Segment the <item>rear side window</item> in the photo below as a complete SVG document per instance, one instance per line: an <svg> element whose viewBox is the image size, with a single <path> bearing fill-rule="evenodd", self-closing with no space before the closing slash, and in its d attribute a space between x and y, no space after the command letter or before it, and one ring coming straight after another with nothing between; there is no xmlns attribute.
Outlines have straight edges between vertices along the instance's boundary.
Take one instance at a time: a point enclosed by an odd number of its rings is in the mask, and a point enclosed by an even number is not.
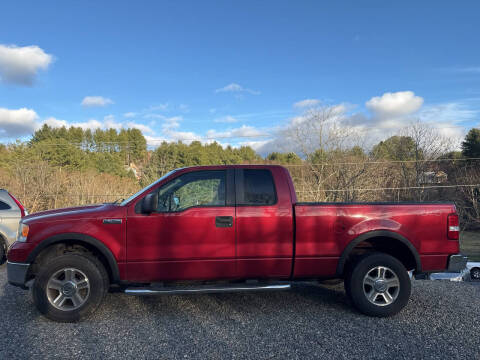
<svg viewBox="0 0 480 360"><path fill-rule="evenodd" d="M263 205L271 205L275 204L277 200L273 178L271 172L268 170L257 170L245 169L243 172L243 180L240 179L243 185L243 199L239 199L238 205L250 205L254 206Z"/></svg>
<svg viewBox="0 0 480 360"><path fill-rule="evenodd" d="M6 203L2 201L0 201L0 210L8 210L12 208Z"/></svg>

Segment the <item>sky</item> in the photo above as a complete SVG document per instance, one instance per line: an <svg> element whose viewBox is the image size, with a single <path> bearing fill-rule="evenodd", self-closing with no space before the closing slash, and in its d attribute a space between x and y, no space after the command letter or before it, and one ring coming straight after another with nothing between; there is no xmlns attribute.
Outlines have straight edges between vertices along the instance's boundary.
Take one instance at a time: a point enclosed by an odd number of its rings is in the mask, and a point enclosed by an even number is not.
<svg viewBox="0 0 480 360"><path fill-rule="evenodd" d="M456 145L469 129L480 125L480 23L480 1L422 1L328 1L118 1L9 1L0 3L0 142L7 143L20 139L25 140L44 123L54 126L80 126L84 128L140 128L152 148L162 140L213 141L236 146L247 144L262 152L275 150L272 140L278 132L301 120L304 112L317 107L334 107L357 128L367 131L374 140L386 136L416 120L436 127Z"/></svg>

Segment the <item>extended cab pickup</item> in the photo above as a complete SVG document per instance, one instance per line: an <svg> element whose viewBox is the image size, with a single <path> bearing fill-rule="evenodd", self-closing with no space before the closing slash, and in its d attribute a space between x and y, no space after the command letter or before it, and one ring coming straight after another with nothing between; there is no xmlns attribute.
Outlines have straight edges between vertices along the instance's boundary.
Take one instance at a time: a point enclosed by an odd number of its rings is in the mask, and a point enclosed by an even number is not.
<svg viewBox="0 0 480 360"><path fill-rule="evenodd" d="M407 304L411 292L410 270L416 275L447 270L460 271L467 260L459 254L459 226L455 206L450 204L378 203L298 203L289 171L280 166L233 165L229 166L202 166L177 169L120 203L52 210L26 216L21 221L16 241L8 251L8 279L11 284L25 288L32 287L34 301L40 312L56 321L75 321L89 314L98 306L111 285L116 285L128 294L187 293L287 289L296 280L344 279L346 293L356 308L367 315L384 316L395 314Z"/></svg>

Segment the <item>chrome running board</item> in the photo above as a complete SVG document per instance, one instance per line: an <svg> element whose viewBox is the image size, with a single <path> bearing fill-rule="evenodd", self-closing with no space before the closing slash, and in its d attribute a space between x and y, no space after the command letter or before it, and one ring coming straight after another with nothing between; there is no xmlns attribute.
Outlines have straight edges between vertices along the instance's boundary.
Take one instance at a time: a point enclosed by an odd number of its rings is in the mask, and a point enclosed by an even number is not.
<svg viewBox="0 0 480 360"><path fill-rule="evenodd" d="M259 285L242 284L242 285L237 284L229 286L216 286L208 285L210 286L182 287L159 287L155 288L144 287L134 288L136 287L127 288L123 291L127 294L134 295L155 295L168 294L172 295L193 294L220 293L236 292L259 291L286 290L291 288L291 284L287 283L285 284Z"/></svg>

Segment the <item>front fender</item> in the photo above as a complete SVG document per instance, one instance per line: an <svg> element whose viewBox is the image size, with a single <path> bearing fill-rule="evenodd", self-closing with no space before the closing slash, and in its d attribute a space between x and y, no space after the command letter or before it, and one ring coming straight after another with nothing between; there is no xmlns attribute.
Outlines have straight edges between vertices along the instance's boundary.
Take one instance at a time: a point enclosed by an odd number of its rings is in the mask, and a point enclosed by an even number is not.
<svg viewBox="0 0 480 360"><path fill-rule="evenodd" d="M79 233L65 233L52 236L42 241L31 251L26 260L27 263L32 263L41 251L51 245L58 244L56 243L74 242L80 244L86 244L88 249L89 246L94 248L105 257L110 269L113 283L118 283L120 279L118 264L111 250L102 242L91 236Z"/></svg>

